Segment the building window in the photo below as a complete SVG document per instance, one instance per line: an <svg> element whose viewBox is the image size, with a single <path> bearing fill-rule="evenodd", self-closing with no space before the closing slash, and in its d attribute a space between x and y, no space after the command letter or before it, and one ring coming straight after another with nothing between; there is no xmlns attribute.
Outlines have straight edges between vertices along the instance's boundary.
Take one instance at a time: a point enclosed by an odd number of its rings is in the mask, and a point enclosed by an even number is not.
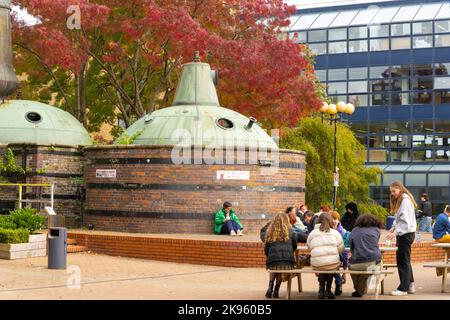
<svg viewBox="0 0 450 320"><path fill-rule="evenodd" d="M314 54L318 55L322 55L327 53L327 48L326 43L319 43L315 44L309 44L309 48L311 49Z"/></svg>
<svg viewBox="0 0 450 320"><path fill-rule="evenodd" d="M400 93L399 92L396 92L392 93L392 105L409 105L410 103L409 94L408 92L404 92Z"/></svg>
<svg viewBox="0 0 450 320"><path fill-rule="evenodd" d="M367 27L350 27L349 30L349 39L360 39L367 38L368 36L368 31Z"/></svg>
<svg viewBox="0 0 450 320"><path fill-rule="evenodd" d="M361 68L349 68L349 79L352 80L363 79L367 79L368 77L368 69L367 67L363 67Z"/></svg>
<svg viewBox="0 0 450 320"><path fill-rule="evenodd" d="M435 120L435 131L438 132L450 132L450 121L446 120Z"/></svg>
<svg viewBox="0 0 450 320"><path fill-rule="evenodd" d="M433 24L430 20L430 22L423 22L413 23L412 27L414 36L415 35L426 34L432 34L433 32Z"/></svg>
<svg viewBox="0 0 450 320"><path fill-rule="evenodd" d="M418 65L413 65L413 75L416 76L431 76L433 73L433 69L431 64L427 64L421 65L423 64L416 64Z"/></svg>
<svg viewBox="0 0 450 320"><path fill-rule="evenodd" d="M315 70L316 75L319 81L322 82L326 82L327 78L327 71L325 70Z"/></svg>
<svg viewBox="0 0 450 320"><path fill-rule="evenodd" d="M351 125L352 130L353 130L358 133L367 134L368 130L367 122L352 122ZM366 143L363 144L366 145Z"/></svg>
<svg viewBox="0 0 450 320"><path fill-rule="evenodd" d="M434 89L450 89L450 77L437 77L435 78L434 79Z"/></svg>
<svg viewBox="0 0 450 320"><path fill-rule="evenodd" d="M390 76L394 78L399 77L409 77L411 74L410 69L410 65L394 65L389 69L390 73L389 71Z"/></svg>
<svg viewBox="0 0 450 320"><path fill-rule="evenodd" d="M388 162L388 150L381 150L369 149L369 157L368 161L371 162Z"/></svg>
<svg viewBox="0 0 450 320"><path fill-rule="evenodd" d="M367 92L367 81L349 81L348 86L348 92L351 93L360 93Z"/></svg>
<svg viewBox="0 0 450 320"><path fill-rule="evenodd" d="M409 91L409 79L407 78L403 78L405 79L392 79L392 90L395 91Z"/></svg>
<svg viewBox="0 0 450 320"><path fill-rule="evenodd" d="M370 37L373 38L384 37L388 37L389 35L389 25L377 25L373 26L370 26Z"/></svg>
<svg viewBox="0 0 450 320"><path fill-rule="evenodd" d="M405 184L408 186L426 186L426 174L424 173L409 173L405 175Z"/></svg>
<svg viewBox="0 0 450 320"><path fill-rule="evenodd" d="M389 148L389 136L385 135L378 135L376 136L369 136L369 147L372 148Z"/></svg>
<svg viewBox="0 0 450 320"><path fill-rule="evenodd" d="M411 34L411 27L409 23L403 23L401 24L395 24L391 25L391 35L394 36L406 36Z"/></svg>
<svg viewBox="0 0 450 320"><path fill-rule="evenodd" d="M349 41L349 51L350 53L361 52L367 52L368 50L368 44L367 40L357 40L355 41Z"/></svg>
<svg viewBox="0 0 450 320"><path fill-rule="evenodd" d="M385 79L387 80L374 80L370 81L370 92L375 92L373 93L389 91L389 80Z"/></svg>
<svg viewBox="0 0 450 320"><path fill-rule="evenodd" d="M370 51L380 51L389 50L389 39L387 38L383 39L371 39L370 42Z"/></svg>
<svg viewBox="0 0 450 320"><path fill-rule="evenodd" d="M433 132L433 121L431 120L416 120L414 121L413 130L415 132ZM432 146L432 139L430 140L426 140L430 138L430 137L426 136L416 136L419 137L423 137L425 142L431 142L430 146ZM413 144L414 146L414 141Z"/></svg>
<svg viewBox="0 0 450 320"><path fill-rule="evenodd" d="M329 69L328 72L328 81L332 81L347 80L347 69L343 68L344 69Z"/></svg>
<svg viewBox="0 0 450 320"><path fill-rule="evenodd" d="M432 90L433 88L433 78L413 78L411 81L411 86L413 90Z"/></svg>
<svg viewBox="0 0 450 320"><path fill-rule="evenodd" d="M433 37L431 36L419 36L417 37L413 37L413 48L429 48L433 47Z"/></svg>
<svg viewBox="0 0 450 320"><path fill-rule="evenodd" d="M360 95L349 95L349 99L348 97L349 102L353 104L357 107L364 107L368 106L368 97L366 94L362 94Z"/></svg>
<svg viewBox="0 0 450 320"><path fill-rule="evenodd" d="M384 186L390 186L391 183L395 181L399 181L403 183L403 174L399 173L383 173L382 176L383 183L381 184Z"/></svg>
<svg viewBox="0 0 450 320"><path fill-rule="evenodd" d="M373 106L385 106L389 105L389 94L387 93L381 93L379 94L374 94L370 95L370 105Z"/></svg>
<svg viewBox="0 0 450 320"><path fill-rule="evenodd" d="M340 101L345 101L347 100L347 96L345 95L332 95L334 96L329 96L329 100L330 99L332 103L336 104Z"/></svg>
<svg viewBox="0 0 450 320"><path fill-rule="evenodd" d="M370 68L370 73L369 75L371 79L387 78L388 77L390 68L387 66L373 66L371 67Z"/></svg>
<svg viewBox="0 0 450 320"><path fill-rule="evenodd" d="M449 174L445 173L433 174L430 173L428 176L428 186L433 187L448 187L449 185Z"/></svg>
<svg viewBox="0 0 450 320"><path fill-rule="evenodd" d="M434 92L435 98L435 104L450 104L450 90L440 90Z"/></svg>
<svg viewBox="0 0 450 320"><path fill-rule="evenodd" d="M394 50L410 49L411 47L411 38L409 37L400 37L398 38L392 38L391 41L391 49Z"/></svg>
<svg viewBox="0 0 450 320"><path fill-rule="evenodd" d="M447 21L436 21L435 24L435 32L436 34L441 33L450 33L450 20L445 20Z"/></svg>
<svg viewBox="0 0 450 320"><path fill-rule="evenodd" d="M415 104L431 104L432 102L432 92L430 91L426 91L428 92L413 92L412 95L412 103Z"/></svg>
<svg viewBox="0 0 450 320"><path fill-rule="evenodd" d="M433 158L433 153L431 149L414 149L413 152L413 161L416 162L421 162L434 161Z"/></svg>
<svg viewBox="0 0 450 320"><path fill-rule="evenodd" d="M409 133L411 129L411 127L410 122L406 121L389 121L389 126L392 132L395 133ZM405 140L401 138L398 138L398 136L392 136L392 141L396 141L395 142L398 147L399 140L401 140L404 142Z"/></svg>
<svg viewBox="0 0 450 320"><path fill-rule="evenodd" d="M431 147L433 146L434 136L432 135L414 135L413 138L413 146L414 148L419 147ZM423 132L425 130L419 130ZM432 127L432 122L431 124L431 129Z"/></svg>
<svg viewBox="0 0 450 320"><path fill-rule="evenodd" d="M406 150L391 150L391 161L394 162L411 162L410 154L410 150Z"/></svg>
<svg viewBox="0 0 450 320"><path fill-rule="evenodd" d="M437 135L439 136L435 136L435 145L439 147L449 147L450 143L449 144L450 140L449 136L445 136Z"/></svg>
<svg viewBox="0 0 450 320"><path fill-rule="evenodd" d="M328 39L329 41L340 40L346 40L347 38L347 29L345 28L341 28L337 29L330 29L328 32Z"/></svg>
<svg viewBox="0 0 450 320"><path fill-rule="evenodd" d="M370 129L369 132L374 133L388 133L389 131L389 123L387 120L383 121L375 120L377 121L370 121L369 124Z"/></svg>
<svg viewBox="0 0 450 320"><path fill-rule="evenodd" d="M449 75L450 69L450 63L438 63L440 64L435 64L435 74L438 75Z"/></svg>
<svg viewBox="0 0 450 320"><path fill-rule="evenodd" d="M450 161L450 150L446 149L439 149L435 151L435 161L443 162L447 162Z"/></svg>
<svg viewBox="0 0 450 320"><path fill-rule="evenodd" d="M347 53L347 42L345 41L341 41L343 42L329 42L329 46L328 50L329 54L334 54Z"/></svg>
<svg viewBox="0 0 450 320"><path fill-rule="evenodd" d="M446 34L448 35L436 35L435 38L435 46L438 47L450 47L450 34Z"/></svg>
<svg viewBox="0 0 450 320"><path fill-rule="evenodd" d="M320 42L325 41L327 40L326 35L327 37L327 31L325 30L315 30L313 31L309 31L308 34L308 42L312 43L313 42Z"/></svg>

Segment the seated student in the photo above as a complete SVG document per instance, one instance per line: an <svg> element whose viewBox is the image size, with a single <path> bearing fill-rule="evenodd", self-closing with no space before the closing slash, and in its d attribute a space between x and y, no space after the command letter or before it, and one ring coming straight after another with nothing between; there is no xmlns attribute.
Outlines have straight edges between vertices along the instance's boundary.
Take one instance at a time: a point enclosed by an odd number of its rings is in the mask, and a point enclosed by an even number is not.
<svg viewBox="0 0 450 320"><path fill-rule="evenodd" d="M215 223L214 234L228 234L232 236L242 236L243 225L240 222L238 217L235 213L230 202L226 202L223 204L223 208L216 212L215 217Z"/></svg>
<svg viewBox="0 0 450 320"><path fill-rule="evenodd" d="M301 204L299 208L296 213L299 218L302 219L303 219L305 212L308 211L307 205L305 204Z"/></svg>
<svg viewBox="0 0 450 320"><path fill-rule="evenodd" d="M450 243L450 223L449 219L450 215L450 205L447 205L444 210L444 213L439 214L436 219L435 222L433 229L433 238L437 241L443 243Z"/></svg>
<svg viewBox="0 0 450 320"><path fill-rule="evenodd" d="M331 291L333 278L333 274L328 274L320 273L320 270L327 271L331 271L338 270L341 264L339 256L344 250L344 246L342 237L336 230L332 229L332 216L328 213L322 213L318 218L314 230L309 235L307 241L307 245L310 251L311 257L311 265L314 269L319 271L319 299L325 299L326 296L329 299L335 299L335 295Z"/></svg>
<svg viewBox="0 0 450 320"><path fill-rule="evenodd" d="M312 232L314 229L314 222L313 224L314 213L311 211L306 211L304 215L304 217L302 221L303 223L307 228L308 233Z"/></svg>
<svg viewBox="0 0 450 320"><path fill-rule="evenodd" d="M378 246L381 232L381 222L375 215L369 214L365 214L358 217L350 236L350 244L351 252L350 265L349 269L352 270L361 271L379 269L379 265L382 259L381 252ZM367 291L367 282L369 275L352 274L351 276L355 290L352 294L353 297L362 297Z"/></svg>
<svg viewBox="0 0 450 320"><path fill-rule="evenodd" d="M286 214L288 214L289 220L295 233L296 233L297 238L297 242L306 243L307 238L308 234L306 226L304 226L300 219L296 214L296 210L295 207L288 207L286 210Z"/></svg>
<svg viewBox="0 0 450 320"><path fill-rule="evenodd" d="M289 222L288 215L282 213L276 215L270 223L265 236L265 245L264 250L266 257L266 263L267 269L274 270L290 270L294 269L296 264L294 252L297 248L297 243L295 234ZM265 295L268 298L279 298L279 290L281 285L281 281L287 279L282 279L282 274L278 273L270 273L269 286ZM276 284L274 289L274 283L276 279Z"/></svg>
<svg viewBox="0 0 450 320"><path fill-rule="evenodd" d="M331 208L327 205L322 205L320 208L319 212L315 213L313 219L313 225L314 225L318 222L316 222L318 217L323 213L329 213L331 212Z"/></svg>
<svg viewBox="0 0 450 320"><path fill-rule="evenodd" d="M345 247L349 247L349 242L350 232L346 231L342 226L340 222L340 214L336 211L331 211L333 222L333 229L337 230L341 235L343 239ZM342 286L346 281L345 274L341 275L342 274L337 274L334 276L335 280L335 295L338 296L342 295ZM348 269L348 253L344 251L340 256L341 263L344 270Z"/></svg>

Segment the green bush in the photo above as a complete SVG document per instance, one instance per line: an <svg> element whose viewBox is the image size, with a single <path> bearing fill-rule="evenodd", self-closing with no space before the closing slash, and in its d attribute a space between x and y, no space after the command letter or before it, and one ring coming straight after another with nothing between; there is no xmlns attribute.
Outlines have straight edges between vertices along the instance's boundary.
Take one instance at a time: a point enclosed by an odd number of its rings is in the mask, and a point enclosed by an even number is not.
<svg viewBox="0 0 450 320"><path fill-rule="evenodd" d="M10 216L0 216L0 228L5 229L16 229L17 227L15 223L11 221Z"/></svg>
<svg viewBox="0 0 450 320"><path fill-rule="evenodd" d="M0 243L6 243L10 244L21 243L28 243L29 241L29 231L26 229L21 228L19 229L6 229L0 228Z"/></svg>
<svg viewBox="0 0 450 320"><path fill-rule="evenodd" d="M10 212L9 219L16 227L13 229L18 229L23 228L28 230L30 234L34 233L37 230L43 229L45 225L46 217L39 214L37 210L33 208L24 208L18 209Z"/></svg>
<svg viewBox="0 0 450 320"><path fill-rule="evenodd" d="M363 204L358 204L358 211L362 214L373 214L377 216L381 221L383 225L384 226L385 226L387 218L390 215L388 210L378 204L366 203L361 203Z"/></svg>

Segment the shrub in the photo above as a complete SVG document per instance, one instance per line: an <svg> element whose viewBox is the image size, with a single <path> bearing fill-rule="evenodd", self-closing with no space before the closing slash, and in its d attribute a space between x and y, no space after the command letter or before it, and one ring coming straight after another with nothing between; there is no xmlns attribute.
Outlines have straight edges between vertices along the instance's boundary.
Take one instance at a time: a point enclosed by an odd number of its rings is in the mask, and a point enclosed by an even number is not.
<svg viewBox="0 0 450 320"><path fill-rule="evenodd" d="M390 215L388 210L378 204L368 203L360 203L362 204L358 204L358 211L362 214L373 214L377 216L381 221L383 226L385 226L387 218Z"/></svg>
<svg viewBox="0 0 450 320"><path fill-rule="evenodd" d="M0 216L0 228L5 229L16 229L17 227L14 222L11 221L10 216Z"/></svg>
<svg viewBox="0 0 450 320"><path fill-rule="evenodd" d="M34 233L37 230L44 228L45 224L46 217L39 214L37 210L33 208L24 208L18 209L10 212L9 220L15 225L15 229L23 228L28 230L30 234Z"/></svg>
<svg viewBox="0 0 450 320"><path fill-rule="evenodd" d="M0 228L0 243L6 243L10 244L21 243L28 243L29 241L29 231L26 229L21 228L19 229L6 229Z"/></svg>

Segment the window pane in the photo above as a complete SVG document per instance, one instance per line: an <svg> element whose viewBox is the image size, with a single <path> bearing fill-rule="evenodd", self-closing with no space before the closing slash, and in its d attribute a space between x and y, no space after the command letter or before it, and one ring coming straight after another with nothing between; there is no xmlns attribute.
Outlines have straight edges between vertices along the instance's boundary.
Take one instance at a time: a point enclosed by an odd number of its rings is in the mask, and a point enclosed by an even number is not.
<svg viewBox="0 0 450 320"><path fill-rule="evenodd" d="M448 187L449 185L449 174L442 173L438 174L432 174L431 172L428 176L428 186L439 187Z"/></svg>
<svg viewBox="0 0 450 320"><path fill-rule="evenodd" d="M414 148L419 147L431 147L433 146L434 136L430 135L414 135L413 138L413 146ZM431 125L431 130L432 128L432 123ZM425 130L420 130L423 131Z"/></svg>
<svg viewBox="0 0 450 320"><path fill-rule="evenodd" d="M410 154L410 150L392 150L391 153L391 161L394 162L410 162L411 160Z"/></svg>
<svg viewBox="0 0 450 320"><path fill-rule="evenodd" d="M386 78L388 77L389 67L387 66L373 66L371 67L370 68L370 78L375 79L382 78Z"/></svg>
<svg viewBox="0 0 450 320"><path fill-rule="evenodd" d="M450 69L450 63L438 63L440 64L435 64L435 74L438 75L449 75Z"/></svg>
<svg viewBox="0 0 450 320"><path fill-rule="evenodd" d="M357 107L364 107L368 106L368 96L366 95L350 95L349 98L349 102L353 104Z"/></svg>
<svg viewBox="0 0 450 320"><path fill-rule="evenodd" d="M382 23L390 22L397 12L398 12L399 8L400 7L387 7L380 10L379 10L377 14L371 22L371 24L375 24Z"/></svg>
<svg viewBox="0 0 450 320"><path fill-rule="evenodd" d="M414 5L412 6L402 6L393 19L392 22L406 21L410 21L413 19L420 7L420 5Z"/></svg>
<svg viewBox="0 0 450 320"><path fill-rule="evenodd" d="M413 131L416 132L433 132L433 121L431 120L415 120L414 122ZM419 137L423 137L424 139L424 143L427 145L428 142L430 142L430 146L432 146L432 140L433 142L431 135L430 137L418 136Z"/></svg>
<svg viewBox="0 0 450 320"><path fill-rule="evenodd" d="M349 30L349 39L356 39L367 38L368 36L368 28L366 27L350 27Z"/></svg>
<svg viewBox="0 0 450 320"><path fill-rule="evenodd" d="M336 18L337 14L336 12L333 12L329 13L322 13L314 22L310 27L311 29L316 28L325 28L329 26L332 21Z"/></svg>
<svg viewBox="0 0 450 320"><path fill-rule="evenodd" d="M351 93L367 92L367 81L349 81L348 86L348 92Z"/></svg>
<svg viewBox="0 0 450 320"><path fill-rule="evenodd" d="M409 37L402 37L400 38L392 38L391 41L391 49L393 50L410 49L411 47L411 38Z"/></svg>
<svg viewBox="0 0 450 320"><path fill-rule="evenodd" d="M367 129L367 122L352 122L351 125L352 130L358 133L361 133L366 134L368 130ZM363 144L366 145L366 143Z"/></svg>
<svg viewBox="0 0 450 320"><path fill-rule="evenodd" d="M347 69L343 68L344 69L329 69L328 72L328 81L345 80L347 80Z"/></svg>
<svg viewBox="0 0 450 320"><path fill-rule="evenodd" d="M349 78L350 80L359 79L367 79L368 77L368 69L367 67L363 67L361 68L349 68Z"/></svg>
<svg viewBox="0 0 450 320"><path fill-rule="evenodd" d="M330 41L337 40L345 40L347 37L347 29L345 28L340 28L338 29L331 29L327 32L329 32L328 40Z"/></svg>
<svg viewBox="0 0 450 320"><path fill-rule="evenodd" d="M445 201L446 205L448 203L449 193L449 188L442 188L430 187L428 193L430 198L433 202L438 201ZM437 210L439 207L443 209L443 206L439 206L439 204L437 204L433 203L433 212L436 213L440 213L444 211L442 210Z"/></svg>
<svg viewBox="0 0 450 320"><path fill-rule="evenodd" d="M366 9L361 10L354 19L351 23L351 25L367 25L373 18L377 13L379 11L379 7L375 6L371 6Z"/></svg>
<svg viewBox="0 0 450 320"><path fill-rule="evenodd" d="M306 31L302 31L300 32L293 32L289 33L289 38L295 42L296 43L305 43L307 42L306 37L307 34Z"/></svg>
<svg viewBox="0 0 450 320"><path fill-rule="evenodd" d="M329 44L329 48L328 50L329 54L333 54L346 53L347 51L347 42L345 41L341 42L330 42Z"/></svg>
<svg viewBox="0 0 450 320"><path fill-rule="evenodd" d="M436 132L450 132L450 121L446 120L435 120L435 128Z"/></svg>
<svg viewBox="0 0 450 320"><path fill-rule="evenodd" d="M369 149L369 162L388 162L388 154L389 154L387 150L379 150Z"/></svg>
<svg viewBox="0 0 450 320"><path fill-rule="evenodd" d="M302 15L292 27L290 31L301 30L309 29L310 25L314 22L319 15L320 14L310 14L306 15Z"/></svg>
<svg viewBox="0 0 450 320"><path fill-rule="evenodd" d="M443 162L447 162L450 161L450 150L446 149L435 150L435 161Z"/></svg>
<svg viewBox="0 0 450 320"><path fill-rule="evenodd" d="M346 94L347 92L347 83L345 82L336 82L332 83L328 83L328 93L331 94Z"/></svg>
<svg viewBox="0 0 450 320"><path fill-rule="evenodd" d="M319 55L326 54L327 52L327 50L326 43L320 43L316 44L309 44L309 48L311 49L314 54Z"/></svg>
<svg viewBox="0 0 450 320"><path fill-rule="evenodd" d="M415 104L431 104L432 100L432 92L414 92L412 95L412 103Z"/></svg>
<svg viewBox="0 0 450 320"><path fill-rule="evenodd" d="M410 70L410 65L394 65L389 69L390 71L390 76L393 77L409 77L411 73Z"/></svg>
<svg viewBox="0 0 450 320"><path fill-rule="evenodd" d="M441 147L449 147L450 143L450 139L448 135L437 135L433 138L435 138L435 145Z"/></svg>
<svg viewBox="0 0 450 320"><path fill-rule="evenodd" d="M344 11L340 12L336 19L331 23L330 27L335 27L346 26L350 23L349 22L353 20L356 15L359 11L360 10L355 10L351 11Z"/></svg>
<svg viewBox="0 0 450 320"><path fill-rule="evenodd" d="M345 95L332 95L334 96L329 96L329 99L332 101L330 102L336 104L340 101L345 101L347 100L347 96Z"/></svg>
<svg viewBox="0 0 450 320"><path fill-rule="evenodd" d="M370 37L372 38L381 37L385 37L389 36L389 26L387 25L377 25L375 26L370 26Z"/></svg>
<svg viewBox="0 0 450 320"><path fill-rule="evenodd" d="M450 89L450 77L438 77L434 78L434 88L437 89Z"/></svg>
<svg viewBox="0 0 450 320"><path fill-rule="evenodd" d="M434 19L442 5L441 3L433 4L424 4L420 9L414 19L415 20L425 20Z"/></svg>
<svg viewBox="0 0 450 320"><path fill-rule="evenodd" d="M326 41L326 30L315 30L313 31L309 31L308 34L308 42L315 42Z"/></svg>
<svg viewBox="0 0 450 320"><path fill-rule="evenodd" d="M413 33L414 35L421 34L431 34L433 33L432 28L432 23L431 21L429 22L425 22L413 23Z"/></svg>
<svg viewBox="0 0 450 320"><path fill-rule="evenodd" d="M446 33L450 32L450 20L445 20L447 21L436 21L435 24L435 33Z"/></svg>
<svg viewBox="0 0 450 320"><path fill-rule="evenodd" d="M371 97L371 106L380 106L389 105L389 95L386 93L382 93L384 94L372 94Z"/></svg>
<svg viewBox="0 0 450 320"><path fill-rule="evenodd" d="M433 78L414 78L416 79L412 79L412 89L415 90L432 90L433 88Z"/></svg>
<svg viewBox="0 0 450 320"><path fill-rule="evenodd" d="M429 76L433 75L433 69L431 64L416 64L418 65L413 65L413 75L416 76Z"/></svg>
<svg viewBox="0 0 450 320"><path fill-rule="evenodd" d="M389 136L385 135L372 135L374 136L369 136L369 147L372 148L389 148Z"/></svg>
<svg viewBox="0 0 450 320"><path fill-rule="evenodd" d="M372 80L374 81L370 81L370 92L374 92L375 93L380 92L389 91L389 81L387 80Z"/></svg>
<svg viewBox="0 0 450 320"><path fill-rule="evenodd" d="M413 161L415 162L434 161L433 157L433 153L431 149L425 149L421 150L414 149L413 152Z"/></svg>
<svg viewBox="0 0 450 320"><path fill-rule="evenodd" d="M450 45L450 35L436 35L435 38L435 46L438 47L449 47Z"/></svg>
<svg viewBox="0 0 450 320"><path fill-rule="evenodd" d="M370 129L370 133L387 133L389 130L389 123L386 119L385 121L373 121L369 122Z"/></svg>
<svg viewBox="0 0 450 320"><path fill-rule="evenodd" d="M414 37L413 40L413 48L429 48L433 47L433 37L431 36L423 36L419 37Z"/></svg>
<svg viewBox="0 0 450 320"><path fill-rule="evenodd" d="M396 92L392 93L392 105L406 105L410 104L409 93L407 92L399 93Z"/></svg>
<svg viewBox="0 0 450 320"><path fill-rule="evenodd" d="M441 90L439 91L435 91L435 104L450 104L450 90L445 90L441 91Z"/></svg>
<svg viewBox="0 0 450 320"><path fill-rule="evenodd" d="M326 74L327 74L326 70L315 70L316 75L319 81L322 82L326 82Z"/></svg>
<svg viewBox="0 0 450 320"><path fill-rule="evenodd" d="M403 174L385 173L383 173L382 176L383 183L381 184L384 186L389 186L392 182L397 181L399 181L403 183Z"/></svg>
<svg viewBox="0 0 450 320"><path fill-rule="evenodd" d="M415 174L409 173L405 175L405 185L408 186L426 186L426 175L425 173L421 174Z"/></svg>
<svg viewBox="0 0 450 320"><path fill-rule="evenodd" d="M349 41L349 51L350 53L359 52L367 52L368 50L368 44L367 40L360 40L358 41Z"/></svg>
<svg viewBox="0 0 450 320"><path fill-rule="evenodd" d="M389 128L390 126L392 132L395 133L405 133L410 132L410 123L406 121L401 122L399 121L389 121ZM391 139L393 145L399 145L399 142L403 142L406 140L401 138L403 136L392 136Z"/></svg>
<svg viewBox="0 0 450 320"><path fill-rule="evenodd" d="M403 36L410 35L411 33L411 28L409 23L405 23L401 24L395 24L391 25L391 35L394 36Z"/></svg>
<svg viewBox="0 0 450 320"><path fill-rule="evenodd" d="M370 51L378 51L389 50L389 39L385 38L387 39L371 39L370 42Z"/></svg>
<svg viewBox="0 0 450 320"><path fill-rule="evenodd" d="M450 18L450 3L446 2L445 2L441 8L435 19L441 19Z"/></svg>
<svg viewBox="0 0 450 320"><path fill-rule="evenodd" d="M409 79L393 79L392 82L392 90L395 91L409 91Z"/></svg>
<svg viewBox="0 0 450 320"><path fill-rule="evenodd" d="M406 135L395 135L391 136L391 147L394 148L410 148L411 146L411 137Z"/></svg>

